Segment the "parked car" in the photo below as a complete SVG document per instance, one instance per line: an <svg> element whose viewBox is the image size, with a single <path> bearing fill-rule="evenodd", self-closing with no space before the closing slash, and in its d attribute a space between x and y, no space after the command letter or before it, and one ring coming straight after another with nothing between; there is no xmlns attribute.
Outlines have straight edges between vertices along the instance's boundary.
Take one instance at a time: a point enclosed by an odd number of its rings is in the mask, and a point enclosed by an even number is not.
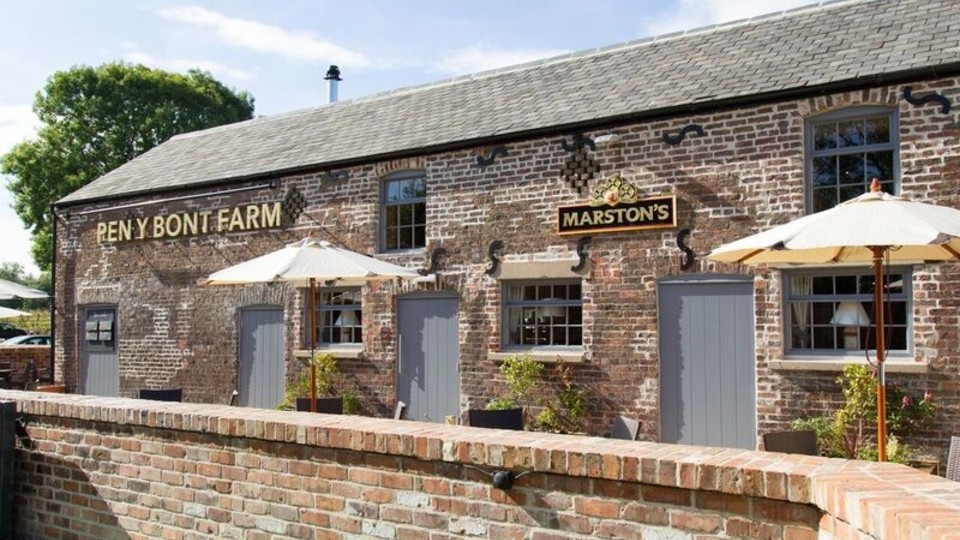
<svg viewBox="0 0 960 540"><path fill-rule="evenodd" d="M0 322L0 342L7 339L17 336L22 336L28 333L24 330L16 327L8 323Z"/></svg>
<svg viewBox="0 0 960 540"><path fill-rule="evenodd" d="M20 335L18 336L12 337L0 343L0 346L12 346L35 345L44 345L49 346L51 343L51 339L49 335Z"/></svg>

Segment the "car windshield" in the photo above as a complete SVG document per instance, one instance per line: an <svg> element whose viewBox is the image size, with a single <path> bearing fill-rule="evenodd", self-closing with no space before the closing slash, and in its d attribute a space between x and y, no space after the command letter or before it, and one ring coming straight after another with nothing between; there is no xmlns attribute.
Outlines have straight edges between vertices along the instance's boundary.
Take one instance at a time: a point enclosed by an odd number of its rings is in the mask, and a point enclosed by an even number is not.
<svg viewBox="0 0 960 540"><path fill-rule="evenodd" d="M48 337L44 336L28 335L21 336L12 337L0 343L0 345L43 345L48 344Z"/></svg>

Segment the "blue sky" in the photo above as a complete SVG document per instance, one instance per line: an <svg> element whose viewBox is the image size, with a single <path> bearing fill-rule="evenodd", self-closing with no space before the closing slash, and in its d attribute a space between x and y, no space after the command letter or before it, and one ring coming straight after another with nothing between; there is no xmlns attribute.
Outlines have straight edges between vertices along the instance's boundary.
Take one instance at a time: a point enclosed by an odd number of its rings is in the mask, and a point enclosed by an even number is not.
<svg viewBox="0 0 960 540"><path fill-rule="evenodd" d="M81 64L91 65L120 60L176 71L199 67L234 88L250 91L256 98L256 115L266 115L324 104L326 93L323 76L329 64L339 64L343 73L340 100L540 58L812 4L812 0L595 0L512 1L490 0L481 3L451 0L419 1L190 1L34 1L0 0L0 155L16 143L32 136L38 124L29 109L34 95L53 72ZM12 196L0 187L0 261L17 261L33 272L37 271L29 255L29 235L11 208Z"/></svg>

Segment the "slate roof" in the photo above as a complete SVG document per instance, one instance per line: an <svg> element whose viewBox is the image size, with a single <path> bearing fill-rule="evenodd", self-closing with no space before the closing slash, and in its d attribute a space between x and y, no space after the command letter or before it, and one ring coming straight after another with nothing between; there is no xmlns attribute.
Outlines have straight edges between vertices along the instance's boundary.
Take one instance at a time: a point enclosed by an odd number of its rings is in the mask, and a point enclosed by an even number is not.
<svg viewBox="0 0 960 540"><path fill-rule="evenodd" d="M841 83L874 82L884 75L907 74L938 66L957 66L960 61L960 5L954 0L884 0L834 2L691 31L661 36L371 96L177 136L58 201L68 203L184 187L410 152L599 121L637 117L706 103L729 102Z"/></svg>

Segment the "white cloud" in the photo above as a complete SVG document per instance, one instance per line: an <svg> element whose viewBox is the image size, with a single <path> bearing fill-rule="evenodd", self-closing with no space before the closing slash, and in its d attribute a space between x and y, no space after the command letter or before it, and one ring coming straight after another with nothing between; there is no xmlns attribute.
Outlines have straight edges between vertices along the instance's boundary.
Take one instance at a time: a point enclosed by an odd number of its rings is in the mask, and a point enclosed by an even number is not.
<svg viewBox="0 0 960 540"><path fill-rule="evenodd" d="M12 209L13 197L6 187L7 179L0 176L0 231L2 231L4 246L0 256L0 262L9 261L21 263L29 273L37 273L38 270L30 255L30 237L19 218ZM0 105L0 156L9 151L15 144L31 138L35 135L40 123L33 113L29 105Z"/></svg>
<svg viewBox="0 0 960 540"><path fill-rule="evenodd" d="M651 36L741 19L790 9L815 2L815 0L677 0L672 8L659 16L642 21L640 29L642 35Z"/></svg>
<svg viewBox="0 0 960 540"><path fill-rule="evenodd" d="M369 67L372 62L361 53L352 51L322 39L312 32L294 31L250 20L229 17L217 12L196 6L160 9L157 14L169 20L212 29L225 44L260 52L276 54L288 59L304 61L347 65L352 68Z"/></svg>
<svg viewBox="0 0 960 540"><path fill-rule="evenodd" d="M444 73L457 75L504 67L569 53L571 51L559 49L516 49L508 50L477 46L443 52L440 60L434 63L433 68Z"/></svg>
<svg viewBox="0 0 960 540"><path fill-rule="evenodd" d="M219 77L239 81L249 81L255 76L251 71L230 67L213 61L182 59L161 59L142 52L129 52L124 54L124 59L129 62L141 64L170 71L185 72L191 69L197 69L210 72Z"/></svg>
<svg viewBox="0 0 960 540"><path fill-rule="evenodd" d="M0 104L0 155L4 154L16 144L32 137L36 132L40 125L39 121L34 114L30 105L6 105Z"/></svg>

